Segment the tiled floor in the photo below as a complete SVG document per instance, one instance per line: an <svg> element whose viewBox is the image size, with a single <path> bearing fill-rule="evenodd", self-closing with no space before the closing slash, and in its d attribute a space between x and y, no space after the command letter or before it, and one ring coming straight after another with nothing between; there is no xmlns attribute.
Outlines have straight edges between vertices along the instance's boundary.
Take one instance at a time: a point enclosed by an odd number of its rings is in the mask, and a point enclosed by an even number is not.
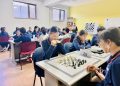
<svg viewBox="0 0 120 86"><path fill-rule="evenodd" d="M13 63L10 57L10 53L8 52L2 52L4 53L0 53L0 86L33 86L34 75L34 71L32 63L28 63L23 65L23 70L20 70L20 66L15 64L14 61ZM41 86L39 78L37 76L36 82L36 86ZM43 80L44 81L44 77ZM44 84L44 82L42 83Z"/></svg>

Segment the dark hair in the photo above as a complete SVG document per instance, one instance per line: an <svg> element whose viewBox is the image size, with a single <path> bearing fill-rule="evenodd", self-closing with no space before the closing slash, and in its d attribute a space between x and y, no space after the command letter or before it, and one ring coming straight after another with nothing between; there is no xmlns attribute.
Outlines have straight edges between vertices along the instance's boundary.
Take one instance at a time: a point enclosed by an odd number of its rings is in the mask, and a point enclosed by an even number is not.
<svg viewBox="0 0 120 86"><path fill-rule="evenodd" d="M101 40L101 39L105 41L109 40L108 39L115 43L117 46L120 46L120 28L119 28L114 27L110 28L104 31L99 35L99 39Z"/></svg>
<svg viewBox="0 0 120 86"><path fill-rule="evenodd" d="M16 27L16 31L19 30L21 29L18 27Z"/></svg>
<svg viewBox="0 0 120 86"><path fill-rule="evenodd" d="M20 29L17 29L16 32L19 31L21 32Z"/></svg>
<svg viewBox="0 0 120 86"><path fill-rule="evenodd" d="M5 27L1 27L1 32L4 32L5 31Z"/></svg>
<svg viewBox="0 0 120 86"><path fill-rule="evenodd" d="M97 29L97 33L98 32L105 30L105 27L101 26L100 25Z"/></svg>
<svg viewBox="0 0 120 86"><path fill-rule="evenodd" d="M33 32L37 33L36 29L37 31L37 27L38 28L40 27L36 26L35 25Z"/></svg>
<svg viewBox="0 0 120 86"><path fill-rule="evenodd" d="M67 28L65 29L66 33L69 33L70 29L69 31L69 28Z"/></svg>
<svg viewBox="0 0 120 86"><path fill-rule="evenodd" d="M52 28L51 26L50 33L52 32L57 33L58 32L58 28L55 26L53 26Z"/></svg>
<svg viewBox="0 0 120 86"><path fill-rule="evenodd" d="M47 32L45 27L41 27L41 30L42 34L46 35Z"/></svg>
<svg viewBox="0 0 120 86"><path fill-rule="evenodd" d="M27 33L26 32L26 30L23 26L21 29L20 27L20 32L23 34Z"/></svg>
<svg viewBox="0 0 120 86"><path fill-rule="evenodd" d="M15 31L19 30L20 32L20 27L19 29L17 26Z"/></svg>
<svg viewBox="0 0 120 86"><path fill-rule="evenodd" d="M38 28L38 26L35 26L34 29Z"/></svg>
<svg viewBox="0 0 120 86"><path fill-rule="evenodd" d="M49 28L45 31L47 31L48 34L50 32L50 28Z"/></svg>
<svg viewBox="0 0 120 86"><path fill-rule="evenodd" d="M62 31L65 31L65 28L63 28Z"/></svg>
<svg viewBox="0 0 120 86"><path fill-rule="evenodd" d="M41 28L38 28L38 32L41 32Z"/></svg>
<svg viewBox="0 0 120 86"><path fill-rule="evenodd" d="M81 30L79 33L80 36L85 35L88 33L84 30Z"/></svg>

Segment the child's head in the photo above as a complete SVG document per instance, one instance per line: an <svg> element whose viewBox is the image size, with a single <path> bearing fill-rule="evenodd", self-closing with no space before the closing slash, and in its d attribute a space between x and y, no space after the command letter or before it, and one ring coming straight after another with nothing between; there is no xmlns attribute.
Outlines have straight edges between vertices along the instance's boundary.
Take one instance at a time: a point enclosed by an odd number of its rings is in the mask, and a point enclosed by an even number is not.
<svg viewBox="0 0 120 86"><path fill-rule="evenodd" d="M106 29L104 28L106 27L101 26L100 25L97 29L98 34L99 34Z"/></svg>
<svg viewBox="0 0 120 86"><path fill-rule="evenodd" d="M102 32L99 36L100 40L99 44L103 49L105 52L110 52L116 48L118 48L119 47L120 49L120 28L118 28L112 27L114 28L110 28Z"/></svg>
<svg viewBox="0 0 120 86"><path fill-rule="evenodd" d="M85 30L81 30L78 35L79 35L80 40L84 42L85 41L88 34L87 33Z"/></svg>
<svg viewBox="0 0 120 86"><path fill-rule="evenodd" d="M58 28L55 26L53 26L50 30L49 36L51 40L58 40L59 35Z"/></svg>

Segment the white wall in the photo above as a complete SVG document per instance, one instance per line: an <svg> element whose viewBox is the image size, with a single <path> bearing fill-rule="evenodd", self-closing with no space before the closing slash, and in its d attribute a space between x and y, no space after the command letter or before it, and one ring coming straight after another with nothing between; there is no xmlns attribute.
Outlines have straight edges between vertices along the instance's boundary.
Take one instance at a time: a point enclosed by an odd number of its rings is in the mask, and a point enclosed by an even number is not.
<svg viewBox="0 0 120 86"><path fill-rule="evenodd" d="M105 26L106 28L115 27L120 27L120 18L108 18L106 19L105 20Z"/></svg>
<svg viewBox="0 0 120 86"><path fill-rule="evenodd" d="M66 25L66 21L64 22L56 22L52 21L51 14L51 9L50 9L47 7L43 6L39 0L17 0L15 1L20 1L30 3L36 4L37 6L37 19L18 19L14 18L13 13L13 0L0 0L0 27L5 26L7 31L11 34L12 34L15 29L15 27L24 27L28 29L28 27L30 27L31 25L32 29L35 25L38 25L39 27L43 26L48 27L52 27L50 26L55 25L61 28L65 27ZM67 11L69 9L67 8L63 8Z"/></svg>

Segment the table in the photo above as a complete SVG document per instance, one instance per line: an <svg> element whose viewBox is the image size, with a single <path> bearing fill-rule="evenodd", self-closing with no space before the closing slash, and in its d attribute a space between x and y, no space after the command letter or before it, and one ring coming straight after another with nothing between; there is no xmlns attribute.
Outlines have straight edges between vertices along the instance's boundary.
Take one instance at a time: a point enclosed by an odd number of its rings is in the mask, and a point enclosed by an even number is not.
<svg viewBox="0 0 120 86"><path fill-rule="evenodd" d="M70 73L68 71L72 72L73 72L73 69L69 68L66 67L66 69L61 67L63 67L63 65L61 66L59 65L58 67L58 64L54 65L56 64L51 62L59 59L62 57L63 58L65 57L63 56L59 56L54 58L53 59L41 61L36 63L40 68L44 69L45 73L45 86L60 86L58 82L60 81L61 82L65 85L63 86L73 86L75 83L89 74L86 70L86 66L88 65L82 67L78 70L76 71L79 71L74 74L74 73L67 74ZM98 67L105 63L108 59L110 55L111 54L103 54L102 57L101 57L97 55L96 56L92 54L91 55L93 56L89 57L86 57L82 55L81 51L74 51L76 52L72 52L64 56L71 55L74 55L72 54L76 55L76 57L80 56L78 57L82 58L80 57L85 58L88 60L89 58L89 60L93 60L93 61L97 59L98 61L93 64L97 67ZM92 63L88 61L87 65L88 64L89 65ZM67 72L66 74L66 70L69 70L67 71Z"/></svg>
<svg viewBox="0 0 120 86"><path fill-rule="evenodd" d="M15 57L14 51L15 52L14 48L14 44L15 44L14 40L9 40L11 47L10 56L12 59L12 61Z"/></svg>

